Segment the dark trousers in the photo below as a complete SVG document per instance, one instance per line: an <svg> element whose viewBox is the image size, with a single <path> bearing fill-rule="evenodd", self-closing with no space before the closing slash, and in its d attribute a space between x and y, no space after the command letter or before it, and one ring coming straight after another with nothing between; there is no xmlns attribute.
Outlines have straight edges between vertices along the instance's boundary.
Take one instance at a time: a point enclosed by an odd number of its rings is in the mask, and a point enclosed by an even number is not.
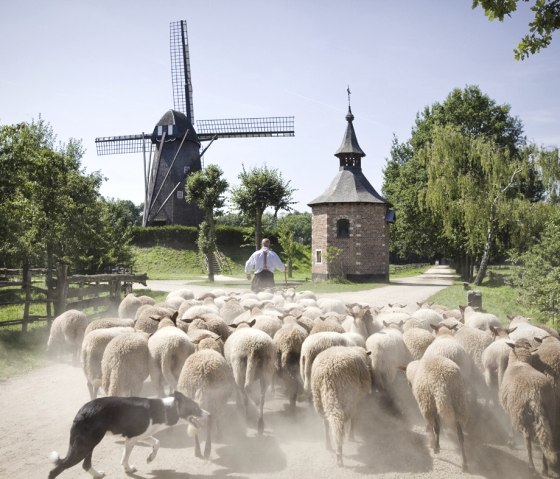
<svg viewBox="0 0 560 479"><path fill-rule="evenodd" d="M251 286L251 290L255 292L261 291L268 288L273 288L275 285L274 276L272 272L268 270L264 270L255 274L253 278Z"/></svg>

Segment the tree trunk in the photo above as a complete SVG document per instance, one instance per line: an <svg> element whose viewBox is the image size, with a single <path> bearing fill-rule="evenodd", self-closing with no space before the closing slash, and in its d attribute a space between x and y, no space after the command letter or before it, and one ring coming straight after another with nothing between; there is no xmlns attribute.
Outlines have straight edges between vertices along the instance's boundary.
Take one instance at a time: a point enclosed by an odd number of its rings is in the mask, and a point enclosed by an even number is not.
<svg viewBox="0 0 560 479"><path fill-rule="evenodd" d="M292 272L292 263L291 259L288 259L287 262L287 275L290 279L291 278L293 277Z"/></svg>
<svg viewBox="0 0 560 479"><path fill-rule="evenodd" d="M67 278L68 266L61 262L57 264L56 298L55 305L55 316L62 314L65 310L66 306L67 292L68 287Z"/></svg>
<svg viewBox="0 0 560 479"><path fill-rule="evenodd" d="M257 209L255 215L255 246L257 251L261 248L262 234L262 217L263 213L264 212L259 209Z"/></svg>
<svg viewBox="0 0 560 479"><path fill-rule="evenodd" d="M46 307L47 311L47 316L49 327L53 318L51 308L55 294L55 286L53 280L54 259L53 256L52 249L49 244L47 247L47 272L46 277L47 299Z"/></svg>
<svg viewBox="0 0 560 479"><path fill-rule="evenodd" d="M207 215L208 230L209 250L207 255L208 263L208 278L209 282L213 283L215 274L214 267L214 259L216 246L215 241L214 228L215 228L213 215L211 213Z"/></svg>
<svg viewBox="0 0 560 479"><path fill-rule="evenodd" d="M494 222L492 217L489 222L486 241L482 258L479 266L477 275L474 281L474 285L479 286L482 282L486 274L486 273L490 258L490 253L494 235Z"/></svg>

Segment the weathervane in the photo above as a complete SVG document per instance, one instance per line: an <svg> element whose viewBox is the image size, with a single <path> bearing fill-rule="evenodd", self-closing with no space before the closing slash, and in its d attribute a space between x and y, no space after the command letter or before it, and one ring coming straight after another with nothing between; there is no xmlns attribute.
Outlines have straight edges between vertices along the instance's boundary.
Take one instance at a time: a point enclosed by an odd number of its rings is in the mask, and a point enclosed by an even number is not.
<svg viewBox="0 0 560 479"><path fill-rule="evenodd" d="M349 109L350 107L350 98L351 92L349 86L349 84L347 88L348 99Z"/></svg>

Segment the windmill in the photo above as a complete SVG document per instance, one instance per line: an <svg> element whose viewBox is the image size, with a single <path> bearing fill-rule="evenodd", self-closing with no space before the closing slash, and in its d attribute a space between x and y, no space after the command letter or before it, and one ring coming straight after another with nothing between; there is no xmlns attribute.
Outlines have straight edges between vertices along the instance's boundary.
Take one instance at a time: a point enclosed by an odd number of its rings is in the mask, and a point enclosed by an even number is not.
<svg viewBox="0 0 560 479"><path fill-rule="evenodd" d="M144 203L143 226L172 224L189 225L198 225L201 220L201 213L195 205L187 204L184 198L185 182L189 174L201 169L201 157L213 141L220 138L261 137L283 137L294 136L294 117L237 118L229 119L201 120L195 123L193 109L191 77L186 20L170 23L170 44L172 84L174 108L166 112L156 125L151 134L143 133L125 136L101 137L95 139L97 154L102 155L133 153L143 153L145 199ZM201 143L207 141L211 142L201 152Z"/></svg>

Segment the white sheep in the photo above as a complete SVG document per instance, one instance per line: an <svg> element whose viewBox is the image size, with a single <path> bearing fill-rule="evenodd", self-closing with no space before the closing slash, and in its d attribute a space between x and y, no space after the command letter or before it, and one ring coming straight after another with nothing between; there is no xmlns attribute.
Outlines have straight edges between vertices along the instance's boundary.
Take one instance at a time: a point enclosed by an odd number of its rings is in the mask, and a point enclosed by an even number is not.
<svg viewBox="0 0 560 479"><path fill-rule="evenodd" d="M219 335L224 343L230 335L230 328L222 318L222 317L214 313L204 313L191 319L180 319L177 323L180 328L184 330L184 325L188 325L187 329L187 333L197 329L202 329L214 332Z"/></svg>
<svg viewBox="0 0 560 479"><path fill-rule="evenodd" d="M176 327L164 327L157 330L148 340L148 346L150 354L149 365L150 377L153 384L159 397L165 397L164 385L166 384L170 389L171 395L177 388L177 384L183 365L188 357L195 352L196 347L185 332Z"/></svg>
<svg viewBox="0 0 560 479"><path fill-rule="evenodd" d="M277 373L284 383L286 392L289 399L290 412L295 412L297 395L299 390L303 388L299 367L302 346L304 341L308 335L307 331L302 327L294 323L285 325L275 333L273 340L276 347L277 355L275 364Z"/></svg>
<svg viewBox="0 0 560 479"><path fill-rule="evenodd" d="M225 300L224 305L220 308L219 313L224 320L227 324L231 324L237 316L245 312L245 308L239 303L238 299L234 298L229 298Z"/></svg>
<svg viewBox="0 0 560 479"><path fill-rule="evenodd" d="M454 337L469 354L480 371L484 371L482 360L482 355L484 351L493 341L494 337L490 330L482 330L466 325L460 328L457 328Z"/></svg>
<svg viewBox="0 0 560 479"><path fill-rule="evenodd" d="M372 386L371 371L366 351L357 347L348 347L336 346L327 349L318 354L313 363L310 381L314 407L324 421L327 449L331 450L331 433L335 441L336 447L337 466L343 466L343 459L342 454L345 423L352 421L356 417L361 402L371 390Z"/></svg>
<svg viewBox="0 0 560 479"><path fill-rule="evenodd" d="M274 342L268 334L262 331L251 328L243 328L237 330L229 336L224 346L224 356L232 368L235 382L243 400L247 416L249 403L249 390L254 383L259 382L260 388L259 415L257 425L258 435L262 434L264 430L263 410L266 392L271 382L274 371L274 362L276 354Z"/></svg>
<svg viewBox="0 0 560 479"><path fill-rule="evenodd" d="M495 339L483 352L481 359L483 367L485 381L487 386L497 400L498 397L498 391L508 364L511 349L506 343L510 340L509 333L515 331L515 327L510 329L490 327L490 331L494 334Z"/></svg>
<svg viewBox="0 0 560 479"><path fill-rule="evenodd" d="M221 424L227 402L233 391L234 381L231 369L224 357L219 353L210 349L202 349L189 356L185 362L180 374L177 386L178 391L198 402L201 408L209 412L210 416L207 426L207 433L204 454L206 459L210 456L212 439L211 437L213 424L215 424L219 433L221 429ZM197 430L195 437L195 457L201 457L200 444Z"/></svg>
<svg viewBox="0 0 560 479"><path fill-rule="evenodd" d="M317 305L324 313L331 312L335 312L339 314L346 315L347 309L345 303L341 300L334 298L324 297L317 300Z"/></svg>
<svg viewBox="0 0 560 479"><path fill-rule="evenodd" d="M191 340L198 350L207 349L211 349L219 353L223 356L224 352L224 342L219 335L213 332L206 330L198 329L192 331L188 334Z"/></svg>
<svg viewBox="0 0 560 479"><path fill-rule="evenodd" d="M439 440L441 423L443 423L456 430L462 454L462 469L466 472L468 468L467 460L465 452L463 431L467 421L467 408L465 400L465 383L459 367L454 361L439 355L428 355L419 360L413 361L406 367L406 376L412 387L413 394L432 434L432 446L435 454L439 453L440 449Z"/></svg>
<svg viewBox="0 0 560 479"><path fill-rule="evenodd" d="M102 388L108 396L136 396L140 395L143 383L149 374L149 361L148 334L143 332L135 331L137 332L121 334L117 336L110 341L105 349L102 360Z"/></svg>
<svg viewBox="0 0 560 479"><path fill-rule="evenodd" d="M385 392L392 398L395 392L393 387L398 374L399 367L405 366L410 362L411 358L410 354L404 342L402 332L398 329L398 325L385 323L384 328L380 331L371 335L366 341L366 349L370 354L370 359L373 371L374 385L379 391Z"/></svg>
<svg viewBox="0 0 560 479"><path fill-rule="evenodd" d="M557 472L559 468L558 455L554 439L555 416L557 412L557 405L552 383L544 374L536 370L531 364L532 360L531 356L532 344L523 338L514 343L507 343L512 349L510 355L509 362L500 387L500 402L505 410L509 414L513 428L522 434L525 440L528 454L529 470L533 473L535 469L532 456L532 441L536 440L540 445L543 455L543 475L547 475L549 466Z"/></svg>
<svg viewBox="0 0 560 479"><path fill-rule="evenodd" d="M72 352L72 362L77 365L80 355L80 350L88 323L87 316L83 312L73 309L63 313L54 319L51 326L49 337L47 343L47 353L58 356L63 352L64 348L69 347Z"/></svg>
<svg viewBox="0 0 560 479"><path fill-rule="evenodd" d="M89 333L98 329L103 329L117 327L134 327L134 319L118 318L102 318L100 319L94 320L89 323L85 331L85 335L86 337Z"/></svg>
<svg viewBox="0 0 560 479"><path fill-rule="evenodd" d="M501 323L497 317L493 314L476 311L473 307L469 306L459 306L460 310L462 313L462 318L465 325L475 328L483 330L489 330L489 326L501 327Z"/></svg>
<svg viewBox="0 0 560 479"><path fill-rule="evenodd" d="M103 354L108 343L115 337L121 334L134 332L133 327L112 327L110 328L104 328L96 329L85 335L81 351L81 362L91 399L95 399L101 385L102 375L101 365Z"/></svg>
<svg viewBox="0 0 560 479"><path fill-rule="evenodd" d="M152 335L158 328L160 319L171 315L176 312L174 309L162 307L155 305L143 305L138 309L136 313L134 326L135 330L145 332Z"/></svg>
<svg viewBox="0 0 560 479"><path fill-rule="evenodd" d="M333 332L322 332L307 336L302 345L300 360L300 374L303 380L304 392L310 392L310 381L312 366L313 362L318 354L328 348L334 346L348 346L348 339L344 337L341 333Z"/></svg>
<svg viewBox="0 0 560 479"><path fill-rule="evenodd" d="M121 301L118 307L118 317L123 318L134 319L137 311L143 304L142 300L137 297L132 293L128 293Z"/></svg>
<svg viewBox="0 0 560 479"><path fill-rule="evenodd" d="M404 330L402 338L405 345L410 354L411 360L417 360L421 359L429 345L434 341L434 335L426 330L418 327L414 327Z"/></svg>

